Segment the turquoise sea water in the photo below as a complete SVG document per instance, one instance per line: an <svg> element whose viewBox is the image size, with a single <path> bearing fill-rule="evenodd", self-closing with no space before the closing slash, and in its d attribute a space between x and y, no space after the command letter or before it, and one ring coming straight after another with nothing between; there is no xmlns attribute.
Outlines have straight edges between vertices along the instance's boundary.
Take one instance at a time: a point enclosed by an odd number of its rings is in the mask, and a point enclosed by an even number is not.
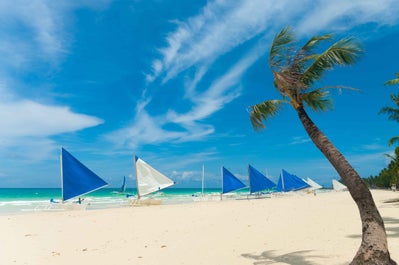
<svg viewBox="0 0 399 265"><path fill-rule="evenodd" d="M0 188L0 214L12 214L36 211L44 208L48 205L51 198L57 201L61 198L61 188ZM127 206L127 201L126 194L136 195L136 189L127 189L125 193L118 193L117 189L105 188L86 195L82 197L91 204L86 209L99 209L123 207ZM201 189L189 188L168 188L154 194L153 197L162 200L164 204L190 203L194 201L193 197L197 196L201 193ZM206 189L204 194L210 194L215 195L220 193L220 189Z"/></svg>

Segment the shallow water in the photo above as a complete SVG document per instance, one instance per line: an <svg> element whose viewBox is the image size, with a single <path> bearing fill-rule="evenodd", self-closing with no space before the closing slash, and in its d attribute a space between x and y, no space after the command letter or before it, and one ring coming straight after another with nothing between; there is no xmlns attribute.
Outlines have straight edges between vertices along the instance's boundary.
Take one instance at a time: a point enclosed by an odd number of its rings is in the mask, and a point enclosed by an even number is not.
<svg viewBox="0 0 399 265"><path fill-rule="evenodd" d="M0 214L12 214L36 211L39 211L48 207L52 198L56 201L60 201L61 197L61 188L0 188ZM89 204L86 210L124 207L128 205L127 194L135 196L137 194L135 189L127 189L125 193L121 193L116 189L104 188L81 197ZM162 200L163 204L173 204L194 202L194 199L201 195L201 189L189 188L169 188L153 194L152 197L157 199ZM220 189L205 189L205 196L212 196L217 197L220 193Z"/></svg>

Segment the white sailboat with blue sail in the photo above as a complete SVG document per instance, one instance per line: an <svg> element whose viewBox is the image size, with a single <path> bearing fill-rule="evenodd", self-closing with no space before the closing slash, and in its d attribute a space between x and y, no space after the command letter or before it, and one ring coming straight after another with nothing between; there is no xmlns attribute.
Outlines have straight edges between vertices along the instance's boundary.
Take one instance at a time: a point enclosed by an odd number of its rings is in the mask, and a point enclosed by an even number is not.
<svg viewBox="0 0 399 265"><path fill-rule="evenodd" d="M105 187L109 184L101 178L83 164L62 147L61 148L60 160L61 176L61 183L62 195L61 202L59 203L52 199L52 209L54 208L67 209L84 208L88 205L82 202L81 196L95 191ZM67 203L75 200L73 203Z"/></svg>

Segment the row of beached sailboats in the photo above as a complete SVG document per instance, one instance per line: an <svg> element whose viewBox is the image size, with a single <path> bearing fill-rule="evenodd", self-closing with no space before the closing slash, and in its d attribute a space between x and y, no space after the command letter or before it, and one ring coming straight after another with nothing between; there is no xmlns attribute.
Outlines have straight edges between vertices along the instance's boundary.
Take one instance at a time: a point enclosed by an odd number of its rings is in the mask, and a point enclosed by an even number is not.
<svg viewBox="0 0 399 265"><path fill-rule="evenodd" d="M60 161L61 173L61 177L62 197L60 203L51 198L52 208L83 208L87 205L81 200L81 196L106 187L110 185L83 164L65 149L61 147ZM132 205L146 205L159 204L162 202L152 198L148 195L169 187L176 183L152 167L139 157L134 156L134 165L136 173L136 178L137 196L128 196ZM269 192L281 192L296 191L304 189L316 190L323 187L307 177L306 180L289 173L283 169L277 184L276 184L252 166L248 164L249 188L250 194L259 194L264 191ZM222 195L239 189L248 188L245 184L224 167L222 167ZM121 192L126 192L126 178L124 177L123 184L121 188ZM333 185L341 185L341 189L346 188L341 183L335 184L333 180ZM203 169L203 184L204 182L204 167ZM72 201L77 203L67 203Z"/></svg>
<svg viewBox="0 0 399 265"><path fill-rule="evenodd" d="M252 166L248 164L248 171L249 185L248 187L240 180L224 167L222 169L223 177L222 194L245 188L249 188L250 194L258 195L262 193L280 192L284 192L297 191L305 189L314 190L323 188L318 184L309 178L305 179L300 178L295 175L288 173L285 169L282 170L277 184L272 181L259 171Z"/></svg>

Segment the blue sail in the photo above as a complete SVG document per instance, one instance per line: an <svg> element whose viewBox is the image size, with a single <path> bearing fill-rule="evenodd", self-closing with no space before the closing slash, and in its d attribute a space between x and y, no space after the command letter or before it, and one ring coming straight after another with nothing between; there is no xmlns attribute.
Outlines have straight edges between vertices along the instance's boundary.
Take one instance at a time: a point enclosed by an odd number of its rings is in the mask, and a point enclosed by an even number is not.
<svg viewBox="0 0 399 265"><path fill-rule="evenodd" d="M300 178L296 176L289 173L283 169L280 175L280 176L277 187L277 191L282 192L280 191L286 192L291 191L295 191L310 187L310 185L308 184Z"/></svg>
<svg viewBox="0 0 399 265"><path fill-rule="evenodd" d="M88 193L104 187L108 185L106 182L94 173L79 161L63 148L61 148L61 165L62 187L62 202Z"/></svg>
<svg viewBox="0 0 399 265"><path fill-rule="evenodd" d="M258 192L263 190L270 189L276 187L276 184L274 183L261 173L250 165L248 165L249 177L250 189L250 193Z"/></svg>
<svg viewBox="0 0 399 265"><path fill-rule="evenodd" d="M122 192L122 193L126 191L126 178L124 175L123 182L123 183L121 187L120 192Z"/></svg>
<svg viewBox="0 0 399 265"><path fill-rule="evenodd" d="M245 187L245 184L241 182L241 181L225 168L223 166L222 168L223 181L222 194L227 193L235 190L240 189Z"/></svg>

